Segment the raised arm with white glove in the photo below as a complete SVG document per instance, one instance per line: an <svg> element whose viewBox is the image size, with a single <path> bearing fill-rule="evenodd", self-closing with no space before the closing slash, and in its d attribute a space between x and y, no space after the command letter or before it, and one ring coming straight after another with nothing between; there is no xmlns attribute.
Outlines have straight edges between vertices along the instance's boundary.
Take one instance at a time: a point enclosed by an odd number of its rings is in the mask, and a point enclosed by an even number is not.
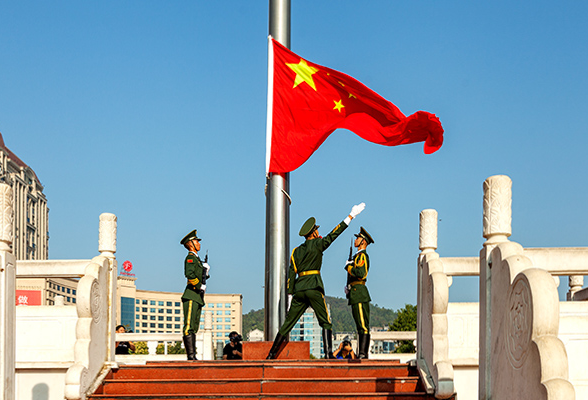
<svg viewBox="0 0 588 400"><path fill-rule="evenodd" d="M344 221L348 226L349 224L353 218L357 217L365 208L365 203L361 203L353 206L348 216L348 218L347 216Z"/></svg>

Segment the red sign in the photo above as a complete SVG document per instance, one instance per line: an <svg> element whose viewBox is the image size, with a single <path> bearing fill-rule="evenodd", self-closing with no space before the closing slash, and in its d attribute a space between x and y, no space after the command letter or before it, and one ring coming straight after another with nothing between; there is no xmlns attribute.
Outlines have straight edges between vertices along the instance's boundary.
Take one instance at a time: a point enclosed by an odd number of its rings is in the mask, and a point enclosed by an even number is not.
<svg viewBox="0 0 588 400"><path fill-rule="evenodd" d="M127 273L131 271L133 267L131 262L127 260L123 264L123 268Z"/></svg>
<svg viewBox="0 0 588 400"><path fill-rule="evenodd" d="M42 291L38 290L20 290L16 289L16 306L31 305L42 305Z"/></svg>
<svg viewBox="0 0 588 400"><path fill-rule="evenodd" d="M133 267L132 263L128 260L123 263L123 268L124 272L121 272L120 275L130 276L134 276L136 275L129 272L132 271Z"/></svg>

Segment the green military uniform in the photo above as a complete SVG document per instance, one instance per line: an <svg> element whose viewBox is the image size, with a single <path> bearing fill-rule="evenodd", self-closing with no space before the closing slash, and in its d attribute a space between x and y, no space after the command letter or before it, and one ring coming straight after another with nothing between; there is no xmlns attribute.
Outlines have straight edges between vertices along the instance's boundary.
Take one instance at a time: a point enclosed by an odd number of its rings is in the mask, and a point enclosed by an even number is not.
<svg viewBox="0 0 588 400"><path fill-rule="evenodd" d="M196 334L199 328L201 310L204 305L203 294L203 280L206 279L206 272L204 267L196 252L201 248L197 243L202 239L197 237L197 231L193 230L183 238L180 242L189 252L185 259L184 266L184 274L187 279L187 285L181 298L183 305L184 317L183 336L183 340L188 360L196 360Z"/></svg>
<svg viewBox="0 0 588 400"><path fill-rule="evenodd" d="M183 334L186 335L198 332L202 308L205 304L201 290L202 281L205 271L201 261L195 253L189 252L185 259L184 266L184 273L187 280L187 285L181 299L183 303L184 319Z"/></svg>
<svg viewBox="0 0 588 400"><path fill-rule="evenodd" d="M322 328L330 331L332 327L324 296L324 285L320 273L322 263L323 253L340 234L347 228L347 224L343 221L324 238L307 239L304 243L294 249L291 254L288 281L288 294L293 295L292 302L279 333L284 337L288 334L308 307L312 307ZM300 231L300 236L305 236L317 228L314 218L310 218L303 226Z"/></svg>
<svg viewBox="0 0 588 400"><path fill-rule="evenodd" d="M347 283L349 290L349 299L348 304L351 305L353 317L355 321L358 333L368 334L370 331L369 321L370 317L370 312L369 303L371 299L369 292L366 286L367 277L369 270L369 257L365 250L360 250L353 258L353 263L346 266L347 274Z"/></svg>

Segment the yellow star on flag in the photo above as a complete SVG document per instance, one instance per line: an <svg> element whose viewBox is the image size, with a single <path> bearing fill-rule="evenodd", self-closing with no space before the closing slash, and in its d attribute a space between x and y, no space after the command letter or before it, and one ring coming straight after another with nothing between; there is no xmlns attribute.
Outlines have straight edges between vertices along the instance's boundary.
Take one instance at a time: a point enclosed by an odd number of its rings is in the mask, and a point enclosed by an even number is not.
<svg viewBox="0 0 588 400"><path fill-rule="evenodd" d="M342 108L344 108L345 107L342 102L342 100L338 100L340 101L334 101L335 105L336 106L332 109L337 109L339 112L340 113Z"/></svg>
<svg viewBox="0 0 588 400"><path fill-rule="evenodd" d="M301 59L298 64L286 63L286 65L294 71L296 75L293 88L297 87L300 83L306 82L310 86L316 91L317 90L313 79L312 75L319 71L318 69L308 65L304 59Z"/></svg>

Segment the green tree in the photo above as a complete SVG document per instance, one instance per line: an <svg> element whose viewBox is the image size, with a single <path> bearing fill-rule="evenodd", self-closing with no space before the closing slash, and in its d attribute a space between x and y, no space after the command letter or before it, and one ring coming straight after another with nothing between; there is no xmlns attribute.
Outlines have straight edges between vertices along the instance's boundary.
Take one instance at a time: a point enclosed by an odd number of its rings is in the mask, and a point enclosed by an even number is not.
<svg viewBox="0 0 588 400"><path fill-rule="evenodd" d="M146 342L141 341L139 342L135 342L135 349L134 354L149 354L148 347Z"/></svg>
<svg viewBox="0 0 588 400"><path fill-rule="evenodd" d="M405 307L397 311L397 316L393 323L389 327L389 331L416 331L417 327L417 306L409 304L405 304ZM414 353L416 350L412 341L400 341L395 351L397 353Z"/></svg>
<svg viewBox="0 0 588 400"><path fill-rule="evenodd" d="M184 348L182 348L182 342L177 341L179 342L175 342L172 344L168 344L167 347L167 354L184 354L186 353ZM159 343L156 350L156 354L165 354L164 349L164 345L163 343Z"/></svg>

